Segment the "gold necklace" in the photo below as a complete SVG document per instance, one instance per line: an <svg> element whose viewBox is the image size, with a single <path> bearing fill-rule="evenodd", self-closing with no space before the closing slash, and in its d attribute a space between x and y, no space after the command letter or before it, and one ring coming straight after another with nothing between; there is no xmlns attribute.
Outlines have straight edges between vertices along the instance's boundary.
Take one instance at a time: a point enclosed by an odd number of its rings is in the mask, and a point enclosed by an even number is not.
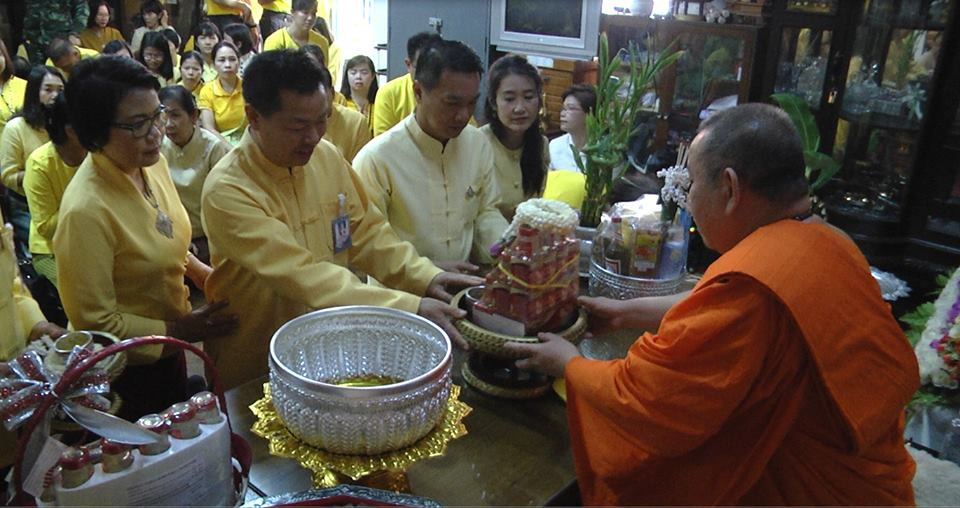
<svg viewBox="0 0 960 508"><path fill-rule="evenodd" d="M142 168L140 168L141 177L144 189L142 193L147 202L157 211L157 217L155 223L156 230L162 235L171 239L173 238L173 226L171 218L159 207L159 202L150 190L148 182Z"/></svg>

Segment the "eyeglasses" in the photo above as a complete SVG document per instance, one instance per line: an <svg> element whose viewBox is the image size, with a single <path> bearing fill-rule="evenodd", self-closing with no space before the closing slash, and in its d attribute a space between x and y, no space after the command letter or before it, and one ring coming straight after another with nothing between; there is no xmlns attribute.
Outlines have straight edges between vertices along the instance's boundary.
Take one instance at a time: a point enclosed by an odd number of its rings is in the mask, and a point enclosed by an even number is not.
<svg viewBox="0 0 960 508"><path fill-rule="evenodd" d="M167 120L166 108L161 105L153 116L144 119L133 123L115 123L111 126L121 129L129 131L134 138L142 138L149 135L151 128L155 126L162 133Z"/></svg>

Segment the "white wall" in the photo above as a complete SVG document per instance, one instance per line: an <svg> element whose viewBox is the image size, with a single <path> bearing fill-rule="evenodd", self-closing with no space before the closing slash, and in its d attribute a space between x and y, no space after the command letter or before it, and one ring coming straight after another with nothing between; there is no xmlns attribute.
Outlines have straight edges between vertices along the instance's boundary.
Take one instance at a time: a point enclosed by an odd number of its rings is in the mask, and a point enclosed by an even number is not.
<svg viewBox="0 0 960 508"><path fill-rule="evenodd" d="M362 54L371 58L378 69L387 67L387 51L378 51L374 48L378 44L387 44L388 34L387 0L334 0L331 8L332 12L331 28L335 42L340 46L344 62L356 55ZM338 86L343 76L336 76L334 80ZM386 81L381 77L380 85Z"/></svg>

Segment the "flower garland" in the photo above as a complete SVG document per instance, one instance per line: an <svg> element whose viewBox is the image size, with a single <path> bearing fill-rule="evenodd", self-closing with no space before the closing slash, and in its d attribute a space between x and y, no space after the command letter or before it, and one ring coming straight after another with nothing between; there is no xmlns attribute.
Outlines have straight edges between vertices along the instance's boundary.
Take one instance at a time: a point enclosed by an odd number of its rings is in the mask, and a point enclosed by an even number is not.
<svg viewBox="0 0 960 508"><path fill-rule="evenodd" d="M915 347L915 351L919 364L921 383L954 390L960 387L960 318L960 269L957 269L949 279L940 295L933 304L933 311Z"/></svg>

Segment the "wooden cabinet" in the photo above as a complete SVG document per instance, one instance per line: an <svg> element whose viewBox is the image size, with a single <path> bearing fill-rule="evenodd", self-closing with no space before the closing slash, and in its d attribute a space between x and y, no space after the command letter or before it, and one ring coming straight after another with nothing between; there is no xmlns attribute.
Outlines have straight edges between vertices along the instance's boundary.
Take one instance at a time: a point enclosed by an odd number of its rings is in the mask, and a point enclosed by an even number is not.
<svg viewBox="0 0 960 508"><path fill-rule="evenodd" d="M567 60L554 60L552 67L541 66L540 71L543 82L544 101L545 109L544 128L547 133L556 133L560 131L559 118L562 107L562 93L574 83L574 74L575 66L573 61Z"/></svg>

